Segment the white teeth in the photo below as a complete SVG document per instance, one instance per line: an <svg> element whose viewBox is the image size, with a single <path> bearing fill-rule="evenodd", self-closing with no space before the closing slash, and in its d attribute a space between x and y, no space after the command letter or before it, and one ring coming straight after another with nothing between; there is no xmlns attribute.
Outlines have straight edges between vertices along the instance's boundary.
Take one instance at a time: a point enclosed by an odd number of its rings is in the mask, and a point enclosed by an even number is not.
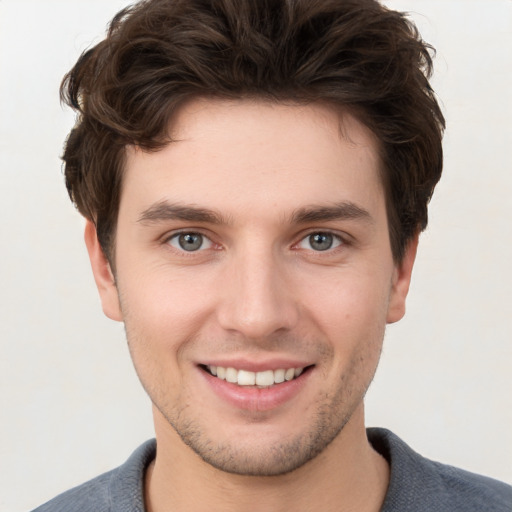
<svg viewBox="0 0 512 512"><path fill-rule="evenodd" d="M285 380L288 381L292 380L294 378L295 374L295 370L292 368L285 370Z"/></svg>
<svg viewBox="0 0 512 512"><path fill-rule="evenodd" d="M271 369L267 371L257 372L256 375L256 385L261 386L270 386L274 384L274 373Z"/></svg>
<svg viewBox="0 0 512 512"><path fill-rule="evenodd" d="M255 386L266 387L281 383L285 381L289 381L301 375L305 368L291 368L285 369L269 370L258 372L253 372L245 370L237 370L231 367L207 366L210 373L222 380L242 386Z"/></svg>
<svg viewBox="0 0 512 512"><path fill-rule="evenodd" d="M285 370L283 369L279 369L274 371L274 381L276 384L284 382L285 378Z"/></svg>
<svg viewBox="0 0 512 512"><path fill-rule="evenodd" d="M239 370L238 373L238 381L237 379L238 384L244 386L248 386L255 385L256 383L256 374L253 372L251 372L243 370Z"/></svg>
<svg viewBox="0 0 512 512"><path fill-rule="evenodd" d="M237 383L238 379L238 371L233 368L230 367L226 369L226 373L225 378L227 382L236 383Z"/></svg>

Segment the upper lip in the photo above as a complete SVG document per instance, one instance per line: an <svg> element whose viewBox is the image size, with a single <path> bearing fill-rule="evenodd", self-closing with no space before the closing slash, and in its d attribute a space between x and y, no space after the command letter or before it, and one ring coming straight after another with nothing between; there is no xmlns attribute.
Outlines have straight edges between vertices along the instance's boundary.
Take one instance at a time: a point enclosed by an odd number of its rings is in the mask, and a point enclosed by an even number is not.
<svg viewBox="0 0 512 512"><path fill-rule="evenodd" d="M254 372L260 372L269 370L273 370L295 368L304 368L313 364L309 361L295 359L281 358L262 360L257 360L245 358L234 358L232 359L210 359L199 364L202 366L212 366L228 368L234 368L238 370L242 370Z"/></svg>

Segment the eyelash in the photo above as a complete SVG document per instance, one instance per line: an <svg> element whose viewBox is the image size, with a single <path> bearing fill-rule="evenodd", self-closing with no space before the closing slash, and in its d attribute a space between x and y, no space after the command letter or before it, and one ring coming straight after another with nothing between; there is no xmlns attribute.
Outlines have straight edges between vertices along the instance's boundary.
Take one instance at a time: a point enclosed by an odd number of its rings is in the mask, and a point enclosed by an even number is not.
<svg viewBox="0 0 512 512"><path fill-rule="evenodd" d="M199 231L181 231L173 234L165 238L164 243L170 246L181 253L188 254L193 254L201 251L201 249L203 250L212 248L215 244L210 237L203 233ZM175 240L179 245L179 237L188 235L199 236L203 239L202 240L201 247L197 250L188 251L182 247L181 248L173 245L171 242ZM206 241L210 245L205 248L202 247Z"/></svg>
<svg viewBox="0 0 512 512"><path fill-rule="evenodd" d="M307 233L296 243L291 247L295 249L311 251L314 253L319 255L324 253L331 254L341 247L350 245L350 243L347 239L347 237L328 230L315 230ZM164 239L164 243L170 246L175 250L183 254L191 255L213 248L216 244L209 236L199 231L187 230L174 233ZM332 237L332 245L322 250L316 250L312 248L304 248L299 246L303 243L311 242L311 237L316 235ZM170 242L175 241L179 245L179 237L187 235L200 236L201 238L201 246L195 250L188 251L182 247L178 247ZM203 247L206 241L209 247Z"/></svg>
<svg viewBox="0 0 512 512"><path fill-rule="evenodd" d="M299 242L293 246L298 247L302 244L309 241L309 245L311 246L311 238L315 236L332 237L331 244L324 249L317 250L306 248L304 250L311 250L315 253L331 253L340 247L348 245L346 239L340 235L331 231L325 230L326 231L320 230L322 231L312 231L303 236Z"/></svg>

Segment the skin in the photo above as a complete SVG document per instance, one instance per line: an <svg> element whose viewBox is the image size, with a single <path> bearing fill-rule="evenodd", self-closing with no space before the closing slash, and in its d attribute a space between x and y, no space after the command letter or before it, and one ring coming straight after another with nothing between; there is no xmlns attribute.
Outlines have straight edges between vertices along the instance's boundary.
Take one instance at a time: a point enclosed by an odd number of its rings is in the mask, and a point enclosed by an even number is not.
<svg viewBox="0 0 512 512"><path fill-rule="evenodd" d="M302 510L379 510L385 495L389 471L386 462L370 446L365 436L363 398L378 364L386 324L402 318L416 250L417 237L409 244L403 261L397 264L392 257L376 141L371 132L350 115L319 104L305 106L274 104L250 100L229 101L198 99L183 106L169 130L174 141L159 152L146 153L135 147L128 148L116 237L115 279L99 246L93 224L87 222L85 238L105 314L125 324L130 351L141 382L153 401L158 454L146 477L146 499L148 510ZM233 367L277 369L285 365L308 367L295 391L275 405L257 398L267 392L252 391L251 399L234 403L218 392L201 365L232 363ZM184 251L179 244L179 232L202 235L203 245L196 251ZM312 244L311 234L332 236L332 247L322 251ZM231 396L233 388L223 388Z"/></svg>

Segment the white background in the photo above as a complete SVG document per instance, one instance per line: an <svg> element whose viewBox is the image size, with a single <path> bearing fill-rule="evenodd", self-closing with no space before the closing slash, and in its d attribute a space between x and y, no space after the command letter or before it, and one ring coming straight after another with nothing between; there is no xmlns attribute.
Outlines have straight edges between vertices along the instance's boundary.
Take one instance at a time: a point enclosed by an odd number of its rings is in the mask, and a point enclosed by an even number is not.
<svg viewBox="0 0 512 512"><path fill-rule="evenodd" d="M109 19L126 3L120 0L0 0L0 220L1 230L0 301L1 468L0 510L23 512L65 490L121 463L139 443L152 436L150 407L131 366L121 325L108 321L102 315L82 241L82 221L67 199L58 156L74 117L59 106L58 84L84 48L99 40ZM390 0L387 5L411 12L426 40L438 48L434 85L441 98L447 121L445 173L431 206L430 227L422 237L406 318L388 330L382 363L367 400L368 424L389 427L425 456L512 482L512 227L512 2L508 0Z"/></svg>

